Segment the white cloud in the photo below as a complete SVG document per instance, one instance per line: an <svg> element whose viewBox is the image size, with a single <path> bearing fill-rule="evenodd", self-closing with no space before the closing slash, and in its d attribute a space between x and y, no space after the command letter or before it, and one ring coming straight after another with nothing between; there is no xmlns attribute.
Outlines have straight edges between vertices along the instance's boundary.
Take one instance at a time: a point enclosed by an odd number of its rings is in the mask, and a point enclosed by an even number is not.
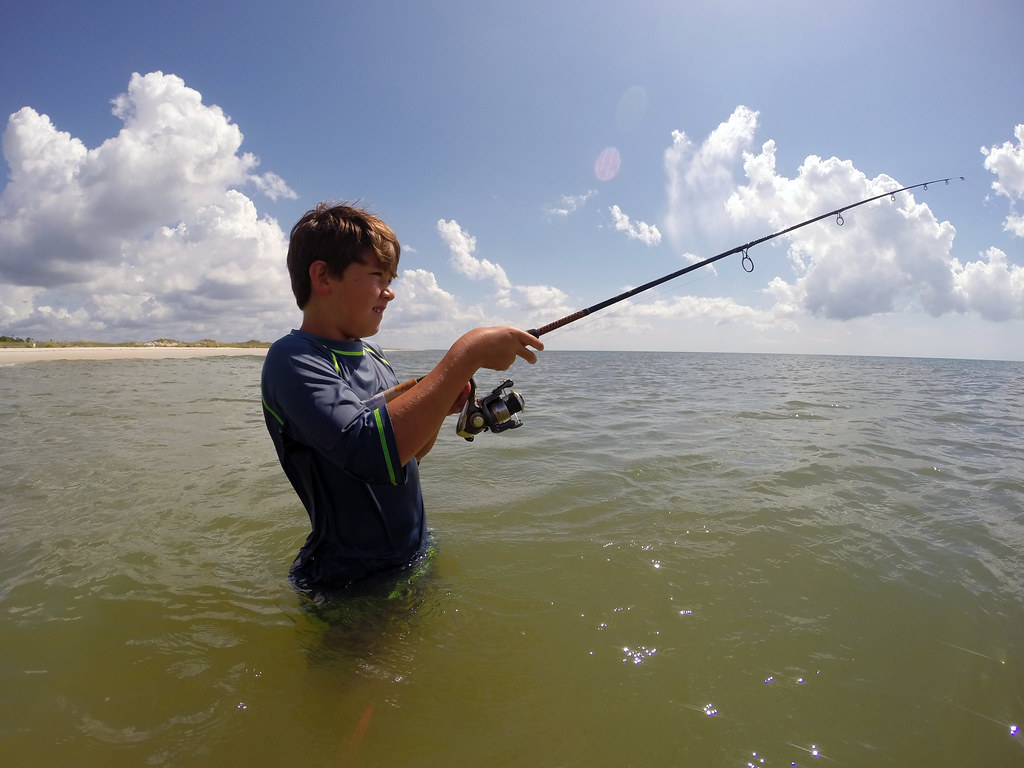
<svg viewBox="0 0 1024 768"><path fill-rule="evenodd" d="M525 329L539 319L548 321L567 314L566 295L559 289L549 286L515 286L499 293L499 300L480 303L468 303L440 287L434 274L426 269L404 270L393 285L397 298L389 306L379 342L405 348L444 348L460 335L473 328L485 325L516 323Z"/></svg>
<svg viewBox="0 0 1024 768"><path fill-rule="evenodd" d="M961 266L955 259L953 265L955 294L961 301L960 309L975 312L987 320L998 321L1024 318L1024 268L1009 264L1005 252L993 247L984 254L986 260L973 262Z"/></svg>
<svg viewBox="0 0 1024 768"><path fill-rule="evenodd" d="M502 267L485 259L478 259L474 254L476 250L476 238L465 232L455 220L447 221L442 219L437 222L437 228L450 253L450 263L457 272L474 280L491 280L498 289L506 290L511 288L511 283Z"/></svg>
<svg viewBox="0 0 1024 768"><path fill-rule="evenodd" d="M524 327L536 322L537 317L542 316L547 322L574 310L568 308L568 297L563 291L553 286L537 285L513 285L500 265L478 258L474 255L477 245L476 238L467 232L454 220L442 220L437 223L438 230L450 253L450 263L459 273L476 280L491 280L497 292L488 299L490 310L474 311L473 317L489 317L488 322L504 323L513 322ZM493 317L491 313L495 309L501 310L501 317Z"/></svg>
<svg viewBox="0 0 1024 768"><path fill-rule="evenodd" d="M1002 250L992 248L975 261L963 263L952 255L956 231L949 221L939 221L922 199L933 191L903 192L891 199L884 194L905 185L885 174L870 178L849 160L808 156L793 179L777 172L774 140L765 141L758 152L752 152L758 114L741 106L697 148L682 132L674 132L672 145L665 153L668 211L664 226L678 239L696 234L730 236L726 243L732 245L792 226L816 215L883 194L881 200L844 211L842 227L831 217L783 236L772 243L785 246L789 262L772 259L779 272L765 282L766 307L748 305L728 297L687 296L671 299L627 301L556 333L572 335L572 346L583 348L787 349L794 345L814 352L846 351L885 354L936 354L941 348L905 338L896 329L938 327L962 354L985 353L982 339L974 347L969 340L985 322L1024 319L1024 268L1012 264ZM497 291L491 306L507 315L530 304L526 291L537 297L535 316L554 319L572 311L563 292L553 287L513 287L500 266L476 258L476 240L454 222L441 221L439 228L453 252L453 264L464 273L493 280ZM998 175L997 192L1013 200L1022 199L1020 152L1010 145L987 152L987 165ZM617 205L609 209L617 230L653 242L661 230L632 221ZM682 257L692 263L701 258L689 252ZM992 329L986 342L1004 332ZM745 230L754 233L747 239L736 236ZM757 261L759 246L750 251Z"/></svg>
<svg viewBox="0 0 1024 768"><path fill-rule="evenodd" d="M568 297L562 290L552 286L537 285L533 286L516 286L515 290L521 298L520 305L524 310L532 313L545 312L564 315L574 311L568 304ZM553 317L548 320L557 319Z"/></svg>
<svg viewBox="0 0 1024 768"><path fill-rule="evenodd" d="M1024 237L1024 215L1018 214L1015 207L1017 201L1024 200L1024 124L1017 124L1014 133L1017 142L1016 146L1008 141L999 146L994 146L990 148L982 147L981 151L985 156L984 167L996 174L996 179L992 184L992 188L999 194L1010 199L1011 209L1004 223L1004 229L1019 237Z"/></svg>
<svg viewBox="0 0 1024 768"><path fill-rule="evenodd" d="M664 165L666 176L667 211L664 224L667 235L676 247L682 246L698 232L720 233L722 225L728 222L724 209L724 204L735 185L734 172L740 152L751 145L757 125L758 112L739 105L728 120L715 128L698 149L683 131L672 131L672 145L664 152Z"/></svg>
<svg viewBox="0 0 1024 768"><path fill-rule="evenodd" d="M405 348L435 348L446 344L468 330L486 321L486 315L479 306L466 305L450 293L439 286L434 273L421 269L408 269L403 271L393 285L397 297L387 309L379 341L387 345L389 339L394 339L392 345Z"/></svg>
<svg viewBox="0 0 1024 768"><path fill-rule="evenodd" d="M992 248L981 260L963 264L951 255L956 231L949 221L938 221L927 205L916 198L929 193L920 191L882 200L845 212L843 227L829 219L778 238L787 245L792 274L773 277L765 292L776 301L770 316L777 318L817 317L841 321L887 313L922 310L934 317L952 312L973 313L992 321L1024 317L1023 269L1009 263L1004 252ZM697 148L682 132L673 132L673 144L665 152L669 212L664 225L674 238L732 224L731 232L767 225L761 235L784 229L808 218L904 186L885 174L871 179L847 160L808 156L793 179L777 173L774 140L765 141L757 154L747 151L757 128L757 113L741 106ZM993 189L1013 202L1024 199L1024 124L1015 131L1017 142L985 149L985 167L997 174ZM1024 218L1011 213L1006 228L1024 235ZM734 183L734 169L741 161L745 183Z"/></svg>
<svg viewBox="0 0 1024 768"><path fill-rule="evenodd" d="M590 189L580 195L562 195L557 205L544 207L545 213L550 218L566 218L584 206L588 200L597 194L597 190Z"/></svg>
<svg viewBox="0 0 1024 768"><path fill-rule="evenodd" d="M282 178L273 173L269 172L258 176L253 176L249 179L260 192L271 200L276 201L282 198L293 199L297 199L297 195L287 184Z"/></svg>
<svg viewBox="0 0 1024 768"><path fill-rule="evenodd" d="M124 122L120 132L94 149L56 128L48 117L26 106L11 116L3 138L3 152L12 172L0 198L0 278L6 286L0 293L0 314L7 333L60 338L86 337L104 340L211 337L237 340L272 337L289 324L294 313L284 265L287 238L273 219L259 216L253 202L241 190L249 186L273 199L296 196L279 176L254 172L259 162L252 154L239 152L243 134L218 107L203 105L201 95L175 76L158 72L132 76L127 92L114 99L113 113Z"/></svg>
<svg viewBox="0 0 1024 768"><path fill-rule="evenodd" d="M754 308L726 297L703 297L686 296L668 300L664 300L636 305L629 313L637 317L664 320L705 320L717 325L741 323L756 329L778 328L782 320L776 312Z"/></svg>
<svg viewBox="0 0 1024 768"><path fill-rule="evenodd" d="M681 255L681 259L689 265L696 264L705 260L705 257L689 252L685 252ZM718 274L716 263L711 263L700 269L706 270L707 274L716 275Z"/></svg>
<svg viewBox="0 0 1024 768"><path fill-rule="evenodd" d="M42 338L144 339L161 337L239 339L277 337L296 317L284 264L286 235L274 220L259 214L253 197L296 197L285 181L274 173L258 173L255 155L241 152L242 133L218 107L208 105L178 77L156 73L132 76L127 92L114 99L113 113L124 123L119 133L92 150L28 106L11 115L3 137L3 152L11 170L0 200L0 332ZM740 346L744 330L770 341L773 330L796 335L813 326L840 337L842 328L873 327L885 317L966 313L991 322L1024 318L1024 270L996 247L963 264L951 254L956 232L950 223L937 220L918 192L849 210L841 228L828 219L773 241L786 247L788 259L763 260L779 270L766 281L764 309L731 299L695 296L624 304L587 320L596 345L693 347L679 328L728 329ZM808 156L792 179L777 171L773 139L753 151L759 113L741 106L698 145L677 130L664 154L667 212L661 227L630 219L618 205L608 208L616 230L654 247L663 233L677 245L696 236L726 247L779 228L902 185L885 174L870 179L849 160ZM441 347L475 325L510 322L529 328L579 310L564 291L551 285L515 285L501 265L478 256L477 239L453 220L439 219L437 226L455 272L487 284L488 296L471 302L443 290L429 270L405 270L395 285L400 299L392 304L381 336L411 347ZM1024 127L1014 130L1016 141L982 149L996 194L1010 201L1006 229L1024 237L1024 218L1015 211L1024 194ZM579 196L564 196L548 215L567 218L597 194L590 190Z"/></svg>
<svg viewBox="0 0 1024 768"><path fill-rule="evenodd" d="M925 203L917 201L915 194L906 192L845 212L843 227L830 219L784 236L795 278L774 277L766 291L788 312L801 311L829 319L844 320L920 307L934 317L950 312L975 312L990 320L1021 317L1021 298L1010 282L1019 273L991 253L987 260L962 265L951 254L956 231L948 221L939 222ZM898 188L903 185L885 174L871 180L848 161L808 156L793 179L775 173L775 142L767 141L757 156L744 152L744 170L749 183L738 188L727 203L728 213L738 220L754 217L779 230L817 214ZM998 281L1005 279L1006 285L997 290Z"/></svg>
<svg viewBox="0 0 1024 768"><path fill-rule="evenodd" d="M843 227L827 220L785 236L796 277L792 284L778 277L772 283L771 292L787 304L795 304L813 314L838 320L903 309L909 299L915 299L934 316L957 308L953 294L950 251L956 230L947 222L938 222L926 205L917 203L912 193L900 193L894 203L887 199L845 213ZM807 157L794 180L775 174L774 142L765 142L759 156L745 154L744 165L749 184L738 188L727 204L730 214L739 220L750 217L765 221L777 230L797 223L810 216L898 188L900 184L885 175L870 180L848 161Z"/></svg>
<svg viewBox="0 0 1024 768"><path fill-rule="evenodd" d="M609 208L616 231L625 232L630 239L637 239L649 246L658 245L661 241L661 234L657 227L643 222L634 222L622 211L617 204Z"/></svg>

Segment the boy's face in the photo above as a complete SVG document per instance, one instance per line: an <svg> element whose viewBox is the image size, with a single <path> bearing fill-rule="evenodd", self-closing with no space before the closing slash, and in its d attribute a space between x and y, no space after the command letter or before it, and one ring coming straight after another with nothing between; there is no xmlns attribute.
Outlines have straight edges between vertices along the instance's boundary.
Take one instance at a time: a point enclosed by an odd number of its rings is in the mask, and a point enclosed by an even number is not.
<svg viewBox="0 0 1024 768"><path fill-rule="evenodd" d="M355 262L347 266L340 278L332 277L331 306L332 318L341 334L338 338L355 340L371 336L378 332L384 311L395 295L390 286L396 275L391 267L382 263L374 256L370 256L365 263Z"/></svg>

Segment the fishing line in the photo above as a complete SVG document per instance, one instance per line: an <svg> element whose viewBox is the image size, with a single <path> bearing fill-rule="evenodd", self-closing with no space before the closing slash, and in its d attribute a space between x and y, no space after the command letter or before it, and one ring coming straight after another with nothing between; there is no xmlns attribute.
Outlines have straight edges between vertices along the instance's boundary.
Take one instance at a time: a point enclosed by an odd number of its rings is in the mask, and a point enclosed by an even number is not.
<svg viewBox="0 0 1024 768"><path fill-rule="evenodd" d="M577 321L593 313L693 271L735 254L742 254L740 263L743 270L749 273L754 270L754 263L749 252L753 247L827 218L834 217L837 226L842 226L845 222L843 215L847 211L888 196L894 202L897 194L919 188L926 190L929 185L941 183L949 185L951 177L911 185L877 195L830 211L768 235L748 242L651 281L547 324L528 331L532 335L538 337ZM960 181L965 181L965 177L959 176Z"/></svg>

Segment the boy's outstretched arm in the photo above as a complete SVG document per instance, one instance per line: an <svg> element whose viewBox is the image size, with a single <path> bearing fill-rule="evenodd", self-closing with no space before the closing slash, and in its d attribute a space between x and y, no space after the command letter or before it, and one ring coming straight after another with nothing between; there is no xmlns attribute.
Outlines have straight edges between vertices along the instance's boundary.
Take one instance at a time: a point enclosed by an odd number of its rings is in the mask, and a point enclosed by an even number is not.
<svg viewBox="0 0 1024 768"><path fill-rule="evenodd" d="M540 340L525 331L507 326L474 329L457 340L434 369L413 386L389 402L388 408L402 465L429 449L437 435L445 417L460 410L466 394L466 385L478 369L506 370L519 356L531 364L538 358L530 346L540 351L545 347Z"/></svg>

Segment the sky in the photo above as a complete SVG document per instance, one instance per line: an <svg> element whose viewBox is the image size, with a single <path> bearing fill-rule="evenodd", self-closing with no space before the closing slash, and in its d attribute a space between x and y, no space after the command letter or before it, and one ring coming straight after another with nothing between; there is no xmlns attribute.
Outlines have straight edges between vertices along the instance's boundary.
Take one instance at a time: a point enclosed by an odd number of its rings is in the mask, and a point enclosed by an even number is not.
<svg viewBox="0 0 1024 768"><path fill-rule="evenodd" d="M846 211L841 226L831 217L749 249L752 273L733 255L542 337L549 349L804 353L1024 360L1024 107L1024 4L986 0L815 2L544 1L328 2L100 2L4 0L0 34L0 112L4 163L0 190L0 335L69 341L274 340L301 324L285 268L288 234L298 217L321 201L354 201L390 223L403 246L396 295L374 340L389 348L441 349L479 325L540 326L708 257L872 196L927 181L950 179Z"/></svg>

